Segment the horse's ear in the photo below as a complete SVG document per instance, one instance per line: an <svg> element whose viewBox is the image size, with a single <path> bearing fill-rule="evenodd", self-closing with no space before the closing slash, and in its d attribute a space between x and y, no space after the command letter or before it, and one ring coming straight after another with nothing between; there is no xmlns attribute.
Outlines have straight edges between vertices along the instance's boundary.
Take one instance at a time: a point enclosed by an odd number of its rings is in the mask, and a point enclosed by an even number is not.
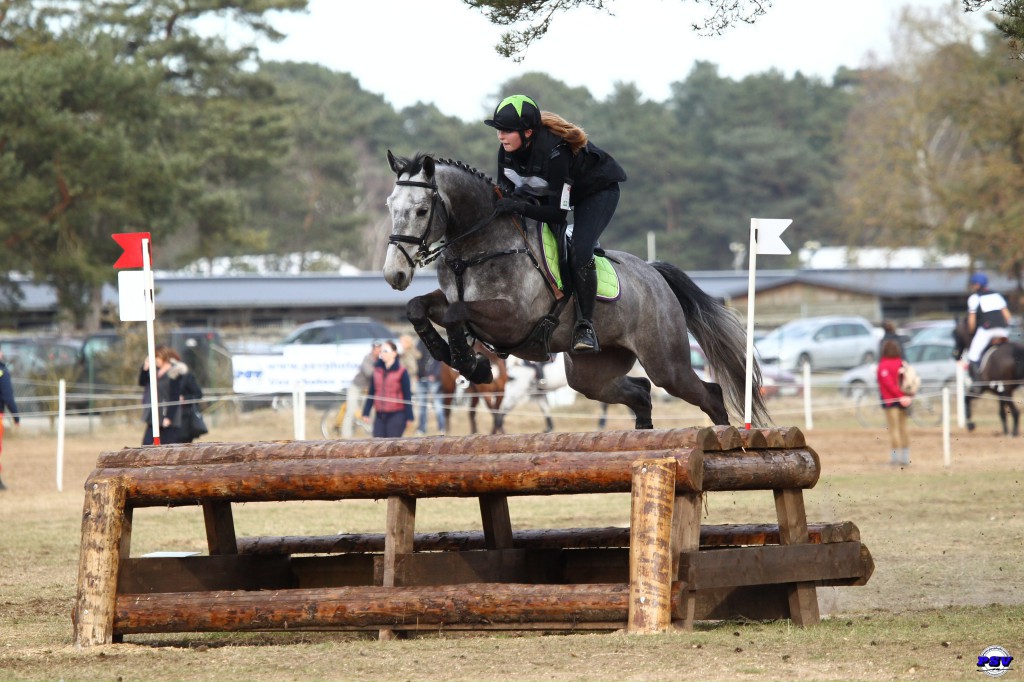
<svg viewBox="0 0 1024 682"><path fill-rule="evenodd" d="M435 173L435 163L434 159L430 156L425 156L422 161L423 172L426 178L429 179L433 177Z"/></svg>
<svg viewBox="0 0 1024 682"><path fill-rule="evenodd" d="M392 154L391 150L387 150L387 156L388 162L391 168L396 175L401 175L402 169L402 164L400 164L398 159Z"/></svg>

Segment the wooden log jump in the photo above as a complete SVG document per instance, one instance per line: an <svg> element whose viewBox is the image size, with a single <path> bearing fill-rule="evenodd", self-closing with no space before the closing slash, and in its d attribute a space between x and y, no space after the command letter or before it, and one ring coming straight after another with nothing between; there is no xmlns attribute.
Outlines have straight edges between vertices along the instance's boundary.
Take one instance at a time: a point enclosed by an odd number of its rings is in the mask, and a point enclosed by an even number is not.
<svg viewBox="0 0 1024 682"><path fill-rule="evenodd" d="M669 430L422 438L387 440L200 444L130 448L101 454L87 483L74 625L76 646L107 643L135 633L296 629L379 629L383 638L396 631L426 629L625 629L639 633L691 627L695 619L728 617L791 618L800 625L818 621L816 586L864 584L874 567L854 524L806 524L801 491L816 484L821 464L798 428L739 431L728 426ZM380 534L236 538L231 503L388 498L387 527ZM513 530L507 496L627 492L632 498L629 528ZM203 507L209 556L131 557L132 510L137 507L197 505ZM700 527L702 494L720 490L773 490L778 525ZM416 499L432 497L479 497L483 531L415 534Z"/></svg>

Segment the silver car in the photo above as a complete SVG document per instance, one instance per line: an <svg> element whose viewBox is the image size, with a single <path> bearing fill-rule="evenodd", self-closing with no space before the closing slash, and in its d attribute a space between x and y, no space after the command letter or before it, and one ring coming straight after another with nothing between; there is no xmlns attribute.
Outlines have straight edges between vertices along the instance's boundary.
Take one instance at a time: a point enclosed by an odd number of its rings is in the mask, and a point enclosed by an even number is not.
<svg viewBox="0 0 1024 682"><path fill-rule="evenodd" d="M777 328L755 343L755 347L764 365L776 364L785 370L800 371L804 364L809 364L812 370L831 369L845 369L872 362L877 358L880 336L866 318L854 316L826 316L794 320Z"/></svg>
<svg viewBox="0 0 1024 682"><path fill-rule="evenodd" d="M939 392L943 386L954 387L956 378L956 362L953 357L953 342L931 341L911 343L904 347L904 357L915 369L920 376L922 381L920 392L932 394ZM843 395L856 399L870 392L873 397L877 392L877 363L872 362L852 369L844 373L840 379L840 390Z"/></svg>

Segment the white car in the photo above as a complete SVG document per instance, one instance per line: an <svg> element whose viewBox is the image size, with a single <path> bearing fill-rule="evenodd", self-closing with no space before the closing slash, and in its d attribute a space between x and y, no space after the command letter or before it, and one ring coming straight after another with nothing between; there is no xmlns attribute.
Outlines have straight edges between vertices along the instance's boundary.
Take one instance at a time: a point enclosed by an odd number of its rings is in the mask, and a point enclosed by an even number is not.
<svg viewBox="0 0 1024 682"><path fill-rule="evenodd" d="M920 393L935 393L945 386L954 386L956 378L956 362L953 357L954 345L950 342L927 341L927 342L907 344L904 348L904 357L914 368L922 379ZM853 398L858 398L869 392L877 393L877 363L872 362L852 369L844 373L840 379L840 390L843 395Z"/></svg>
<svg viewBox="0 0 1024 682"><path fill-rule="evenodd" d="M763 365L776 364L787 371L801 371L803 364L809 364L813 370L850 368L877 360L879 345L879 336L866 318L854 316L826 316L794 320L775 329L754 344Z"/></svg>

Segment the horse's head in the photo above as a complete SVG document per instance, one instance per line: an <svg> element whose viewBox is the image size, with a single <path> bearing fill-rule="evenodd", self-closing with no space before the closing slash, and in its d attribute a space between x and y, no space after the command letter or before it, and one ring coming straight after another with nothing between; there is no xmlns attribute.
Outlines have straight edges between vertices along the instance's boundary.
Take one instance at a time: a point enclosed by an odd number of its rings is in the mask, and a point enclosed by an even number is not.
<svg viewBox="0 0 1024 682"><path fill-rule="evenodd" d="M397 178L395 186L387 201L393 224L383 271L386 280L395 290L405 290L411 283L416 266L423 264L431 244L440 240L444 235L448 220L448 207L438 188L435 173L435 160L429 156L417 156L411 160L395 156L388 150L388 161Z"/></svg>

